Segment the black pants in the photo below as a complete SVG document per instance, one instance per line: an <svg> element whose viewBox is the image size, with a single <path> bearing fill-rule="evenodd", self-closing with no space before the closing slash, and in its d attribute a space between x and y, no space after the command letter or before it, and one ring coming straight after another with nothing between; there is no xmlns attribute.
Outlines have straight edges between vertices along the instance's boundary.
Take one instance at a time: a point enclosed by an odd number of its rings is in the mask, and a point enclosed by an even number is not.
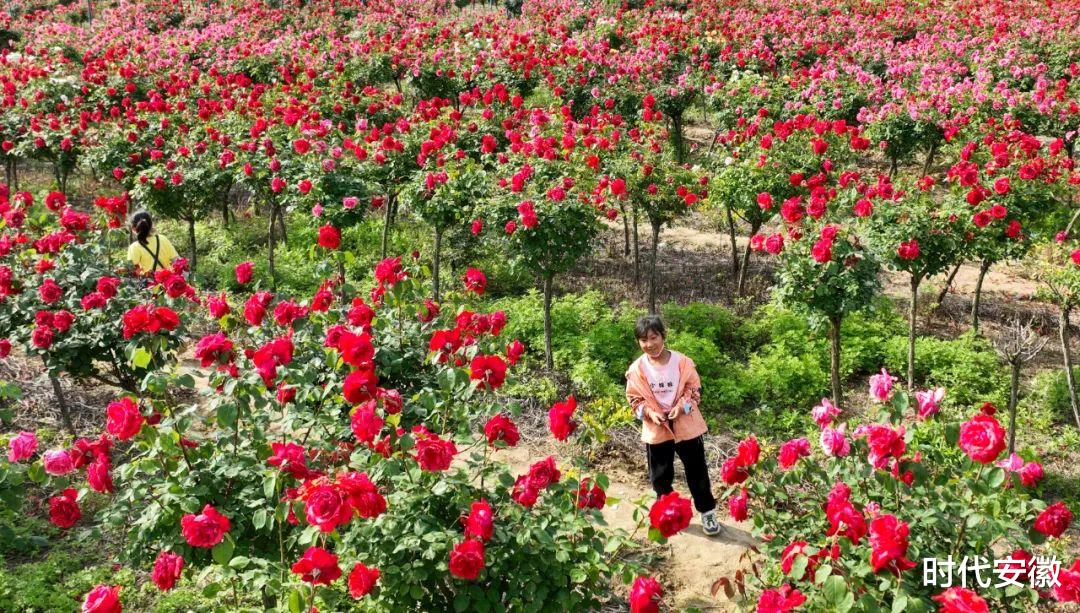
<svg viewBox="0 0 1080 613"><path fill-rule="evenodd" d="M674 460L676 453L683 463L687 481L697 512L704 513L716 508L716 502L712 492L706 460L703 438L700 436L694 439L679 442L669 441L658 444L646 444L649 479L658 497L673 491L672 485L674 477Z"/></svg>

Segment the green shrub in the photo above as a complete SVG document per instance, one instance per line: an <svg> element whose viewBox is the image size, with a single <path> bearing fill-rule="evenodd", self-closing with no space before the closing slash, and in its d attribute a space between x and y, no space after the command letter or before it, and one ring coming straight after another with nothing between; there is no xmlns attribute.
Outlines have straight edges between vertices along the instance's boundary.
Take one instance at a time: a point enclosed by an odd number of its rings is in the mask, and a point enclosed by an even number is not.
<svg viewBox="0 0 1080 613"><path fill-rule="evenodd" d="M1061 367L1042 371L1035 375L1030 382L1030 393L1025 397L1021 397L1019 413L1030 418L1038 415L1042 417L1039 423L1034 424L1039 430L1048 431L1055 423L1064 424L1075 424L1075 419L1071 407L1065 373ZM1074 381L1080 381L1080 367L1073 367Z"/></svg>
<svg viewBox="0 0 1080 613"><path fill-rule="evenodd" d="M830 385L828 368L821 356L828 356L824 342L819 341L813 350L804 352L790 352L782 345L775 345L751 356L746 368L746 376L755 403L762 404L774 409L797 409L807 412L825 396L829 394Z"/></svg>
<svg viewBox="0 0 1080 613"><path fill-rule="evenodd" d="M667 303L661 307L661 313L668 330L687 332L711 341L718 347L732 347L739 339L737 318L732 312L722 306L705 303L696 302L685 305Z"/></svg>
<svg viewBox="0 0 1080 613"><path fill-rule="evenodd" d="M1008 394L1008 377L989 341L968 332L954 340L948 340L922 336L916 340L915 376L918 388L939 387L946 388L945 406L959 407L964 410L987 401L1003 406ZM906 371L907 353L907 335L894 337L890 342L890 348L886 366L892 372L900 373Z"/></svg>

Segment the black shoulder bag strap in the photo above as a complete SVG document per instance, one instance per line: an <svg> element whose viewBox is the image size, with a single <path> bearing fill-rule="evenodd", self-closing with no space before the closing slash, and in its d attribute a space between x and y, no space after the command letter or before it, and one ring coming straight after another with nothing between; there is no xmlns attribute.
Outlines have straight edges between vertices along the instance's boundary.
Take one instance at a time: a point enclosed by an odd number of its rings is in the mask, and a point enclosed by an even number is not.
<svg viewBox="0 0 1080 613"><path fill-rule="evenodd" d="M160 236L155 235L156 242L154 251L150 251L148 244L140 243L151 255L154 261L154 264L149 274L155 274L158 267L165 269L166 267L159 261L160 243Z"/></svg>

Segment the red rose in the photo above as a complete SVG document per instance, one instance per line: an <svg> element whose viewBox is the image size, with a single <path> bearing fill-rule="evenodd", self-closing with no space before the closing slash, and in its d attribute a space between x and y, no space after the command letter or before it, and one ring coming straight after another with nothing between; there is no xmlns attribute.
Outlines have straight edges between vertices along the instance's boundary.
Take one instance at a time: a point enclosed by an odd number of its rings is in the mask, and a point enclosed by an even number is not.
<svg viewBox="0 0 1080 613"><path fill-rule="evenodd" d="M340 525L348 523L353 514L353 510L350 506L345 492L324 478L321 478L304 484L298 497L305 502L305 513L307 522L311 525L318 526L322 532L332 532Z"/></svg>
<svg viewBox="0 0 1080 613"><path fill-rule="evenodd" d="M721 467L721 479L727 485L733 485L744 482L749 476L749 473L741 466L739 457L733 457L725 461Z"/></svg>
<svg viewBox="0 0 1080 613"><path fill-rule="evenodd" d="M374 346L370 335L365 333L359 335L346 331L340 335L337 344L337 348L342 357L343 362L355 368L369 367L374 357Z"/></svg>
<svg viewBox="0 0 1080 613"><path fill-rule="evenodd" d="M110 472L110 462L107 456L99 456L87 468L87 479L88 483L93 490L100 493L111 493L115 490Z"/></svg>
<svg viewBox="0 0 1080 613"><path fill-rule="evenodd" d="M930 598L940 603L939 613L988 613L989 609L985 600L972 590L961 587L954 586Z"/></svg>
<svg viewBox="0 0 1080 613"><path fill-rule="evenodd" d="M81 517L81 512L76 500L77 494L76 489L68 488L63 491L60 496L55 496L49 499L49 518L50 522L59 527L65 529L69 528L75 524Z"/></svg>
<svg viewBox="0 0 1080 613"><path fill-rule="evenodd" d="M4 358L10 356L11 347L11 343L9 339L4 338L0 338L0 358Z"/></svg>
<svg viewBox="0 0 1080 613"><path fill-rule="evenodd" d="M507 362L512 366L516 364L524 354L525 348L523 344L519 340L515 339L506 347Z"/></svg>
<svg viewBox="0 0 1080 613"><path fill-rule="evenodd" d="M313 546L308 548L304 554L291 568L292 573L300 574L303 581L316 585L328 585L340 577L343 572L338 565L338 556L320 547Z"/></svg>
<svg viewBox="0 0 1080 613"><path fill-rule="evenodd" d="M520 441L520 434L518 429L511 419L500 413L492 417L484 426L484 432L487 439L488 445L494 446L497 441L501 441L508 447L513 447Z"/></svg>
<svg viewBox="0 0 1080 613"><path fill-rule="evenodd" d="M729 515L736 521L744 521L748 516L748 497L746 488L741 488L739 493L729 498Z"/></svg>
<svg viewBox="0 0 1080 613"><path fill-rule="evenodd" d="M375 411L375 400L370 400L356 407L350 417L350 427L353 433L359 441L371 444L378 435L383 427L384 421Z"/></svg>
<svg viewBox="0 0 1080 613"><path fill-rule="evenodd" d="M57 331L62 333L67 331L74 321L75 317L72 313L66 310L59 310L54 315L52 325Z"/></svg>
<svg viewBox="0 0 1080 613"><path fill-rule="evenodd" d="M246 321L252 326L260 326L265 316L267 307L272 300L271 294L265 291L255 292L246 302L244 309L244 316Z"/></svg>
<svg viewBox="0 0 1080 613"><path fill-rule="evenodd" d="M38 292L41 299L45 304L52 304L58 301L63 295L63 289L52 279L46 279L42 285L38 287Z"/></svg>
<svg viewBox="0 0 1080 613"><path fill-rule="evenodd" d="M107 408L107 418L106 429L108 433L123 441L134 437L141 429L144 419L134 401L129 397L125 397L110 403Z"/></svg>
<svg viewBox="0 0 1080 613"><path fill-rule="evenodd" d="M393 258L387 258L381 261L377 264L374 272L376 279L380 285L388 286L392 286L406 277L406 274L402 268L400 256Z"/></svg>
<svg viewBox="0 0 1080 613"><path fill-rule="evenodd" d="M960 426L959 439L958 443L961 449L976 462L988 464L996 460L1006 446L1005 431L995 417L980 412Z"/></svg>
<svg viewBox="0 0 1080 613"><path fill-rule="evenodd" d="M491 538L494 529L493 520L493 511L489 503L485 500L481 500L472 502L469 514L462 520L465 527L465 536L468 538L474 538L486 542Z"/></svg>
<svg viewBox="0 0 1080 613"><path fill-rule="evenodd" d="M181 556L169 551L162 551L157 558L154 565L151 577L153 581L161 591L168 591L174 588L176 583L179 579L184 565L184 560Z"/></svg>
<svg viewBox="0 0 1080 613"><path fill-rule="evenodd" d="M796 589L792 588L788 583L779 588L764 590L760 596L756 609L758 613L786 613L794 610L806 601L806 597Z"/></svg>
<svg viewBox="0 0 1080 613"><path fill-rule="evenodd" d="M232 341L226 337L223 333L217 333L205 336L198 341L194 351L194 357L200 360L200 364L204 368L214 365L225 365L232 361L234 354Z"/></svg>
<svg viewBox="0 0 1080 613"><path fill-rule="evenodd" d="M483 295L486 287L487 279L483 272L475 268L468 268L462 279L467 290L471 291L479 295Z"/></svg>
<svg viewBox="0 0 1080 613"><path fill-rule="evenodd" d="M632 585L629 595L629 605L631 613L658 613L660 599L663 593L662 587L656 579L652 577L641 576L636 578Z"/></svg>
<svg viewBox="0 0 1080 613"><path fill-rule="evenodd" d="M372 591L378 581L381 572L376 568L370 568L361 563L356 563L350 573L347 580L350 596L355 599L360 599Z"/></svg>
<svg viewBox="0 0 1080 613"><path fill-rule="evenodd" d="M303 479L308 475L309 471L306 464L306 456L304 448L300 445L293 443L279 443L275 442L271 444L272 454L267 460L268 464L279 468L297 478Z"/></svg>
<svg viewBox="0 0 1080 613"><path fill-rule="evenodd" d="M1080 602L1080 558L1077 558L1068 569L1060 569L1058 577L1059 586L1054 587L1052 592L1054 599L1060 602Z"/></svg>
<svg viewBox="0 0 1080 613"><path fill-rule="evenodd" d="M451 552L449 558L449 570L456 577L467 580L473 580L477 578L485 563L484 556L484 544L477 540L467 540L456 545Z"/></svg>
<svg viewBox="0 0 1080 613"><path fill-rule="evenodd" d="M832 250L831 252L832 241L822 238L815 242L811 250L811 254L814 260L819 263L828 263L832 258Z"/></svg>
<svg viewBox="0 0 1080 613"><path fill-rule="evenodd" d="M1058 501L1044 509L1037 517L1033 526L1035 530L1049 537L1060 537L1068 527L1073 518L1073 514L1062 501Z"/></svg>
<svg viewBox="0 0 1080 613"><path fill-rule="evenodd" d="M886 568L898 575L902 572L915 567L916 563L905 558L908 547L908 525L889 513L879 516L871 521L869 529L869 538L872 549L871 562L874 573Z"/></svg>
<svg viewBox="0 0 1080 613"><path fill-rule="evenodd" d="M235 272L237 283L243 285L251 281L253 273L253 262L248 261L238 264L235 268Z"/></svg>
<svg viewBox="0 0 1080 613"><path fill-rule="evenodd" d="M558 482L561 477L561 474L557 467L555 460L553 456L548 457L531 465L527 476L529 481L532 486L538 489L545 489L550 485Z"/></svg>
<svg viewBox="0 0 1080 613"><path fill-rule="evenodd" d="M520 505L527 507L533 506L537 501L540 489L530 480L529 475L521 475L516 480L511 493L511 498Z"/></svg>
<svg viewBox="0 0 1080 613"><path fill-rule="evenodd" d="M651 507L649 515L651 526L657 529L665 538L670 537L684 529L689 525L692 515L691 503L689 499L682 498L677 492L671 492L659 498Z"/></svg>
<svg viewBox="0 0 1080 613"><path fill-rule="evenodd" d="M601 511L606 503L606 493L599 485L592 482L589 478L585 478L580 482L577 497L577 504L578 508L592 508Z"/></svg>
<svg viewBox="0 0 1080 613"><path fill-rule="evenodd" d="M352 404L359 404L368 400L375 396L378 383L378 379L374 370L369 367L352 371L346 377L343 383L343 394L346 400Z"/></svg>
<svg viewBox="0 0 1080 613"><path fill-rule="evenodd" d="M572 394L566 401L557 403L552 406L549 411L549 428L555 438L560 441L566 440L577 428L577 424L572 421L573 414L577 407L575 398Z"/></svg>
<svg viewBox="0 0 1080 613"><path fill-rule="evenodd" d="M54 337L52 329L44 326L37 326L31 334L31 341L34 346L41 349L47 349L51 347Z"/></svg>
<svg viewBox="0 0 1080 613"><path fill-rule="evenodd" d="M231 528L230 520L210 505L206 504L201 514L187 514L182 517L181 522L182 533L187 543L193 547L212 548L223 540L225 535Z"/></svg>
<svg viewBox="0 0 1080 613"><path fill-rule="evenodd" d="M760 455L760 447L755 436L751 435L739 443L737 450L736 465L742 467L751 467L759 461Z"/></svg>
<svg viewBox="0 0 1080 613"><path fill-rule="evenodd" d="M344 493L347 497L350 505L361 518L369 519L377 517L387 510L387 504L385 498L380 494L376 486L370 480L366 473L349 472L339 475L335 483Z"/></svg>
<svg viewBox="0 0 1080 613"><path fill-rule="evenodd" d="M898 257L903 260L912 260L917 259L920 253L918 241L914 240L903 242L901 242L897 250Z"/></svg>
<svg viewBox="0 0 1080 613"><path fill-rule="evenodd" d="M87 594L82 605L81 613L122 613L122 608L119 598L120 586L115 586L97 585Z"/></svg>
<svg viewBox="0 0 1080 613"><path fill-rule="evenodd" d="M444 440L433 434L428 434L419 436L416 443L416 454L415 459L423 470L436 472L448 469L457 450L452 440Z"/></svg>
<svg viewBox="0 0 1080 613"><path fill-rule="evenodd" d="M786 470L792 468L799 458L810 456L810 445L808 439L804 438L800 438L787 441L780 447L778 459L780 468Z"/></svg>
<svg viewBox="0 0 1080 613"><path fill-rule="evenodd" d="M317 241L319 246L331 250L335 250L340 247L341 239L340 231L329 223L319 228Z"/></svg>
<svg viewBox="0 0 1080 613"><path fill-rule="evenodd" d="M117 294L121 279L113 277L99 277L96 287L97 291L98 292L107 298L112 298Z"/></svg>
<svg viewBox="0 0 1080 613"><path fill-rule="evenodd" d="M505 380L506 368L506 364L500 356L496 355L477 355L472 360L470 366L470 378L475 381L478 381L478 389L492 390L501 387Z"/></svg>

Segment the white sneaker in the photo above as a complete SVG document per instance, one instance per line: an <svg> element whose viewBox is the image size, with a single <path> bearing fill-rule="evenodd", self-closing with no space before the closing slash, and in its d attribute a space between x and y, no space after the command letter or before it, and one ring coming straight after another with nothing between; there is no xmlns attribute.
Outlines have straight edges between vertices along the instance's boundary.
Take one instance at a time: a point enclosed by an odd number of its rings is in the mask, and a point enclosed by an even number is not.
<svg viewBox="0 0 1080 613"><path fill-rule="evenodd" d="M701 517L702 528L704 533L709 536L714 536L720 534L724 528L716 518L716 510L714 509L702 514Z"/></svg>

